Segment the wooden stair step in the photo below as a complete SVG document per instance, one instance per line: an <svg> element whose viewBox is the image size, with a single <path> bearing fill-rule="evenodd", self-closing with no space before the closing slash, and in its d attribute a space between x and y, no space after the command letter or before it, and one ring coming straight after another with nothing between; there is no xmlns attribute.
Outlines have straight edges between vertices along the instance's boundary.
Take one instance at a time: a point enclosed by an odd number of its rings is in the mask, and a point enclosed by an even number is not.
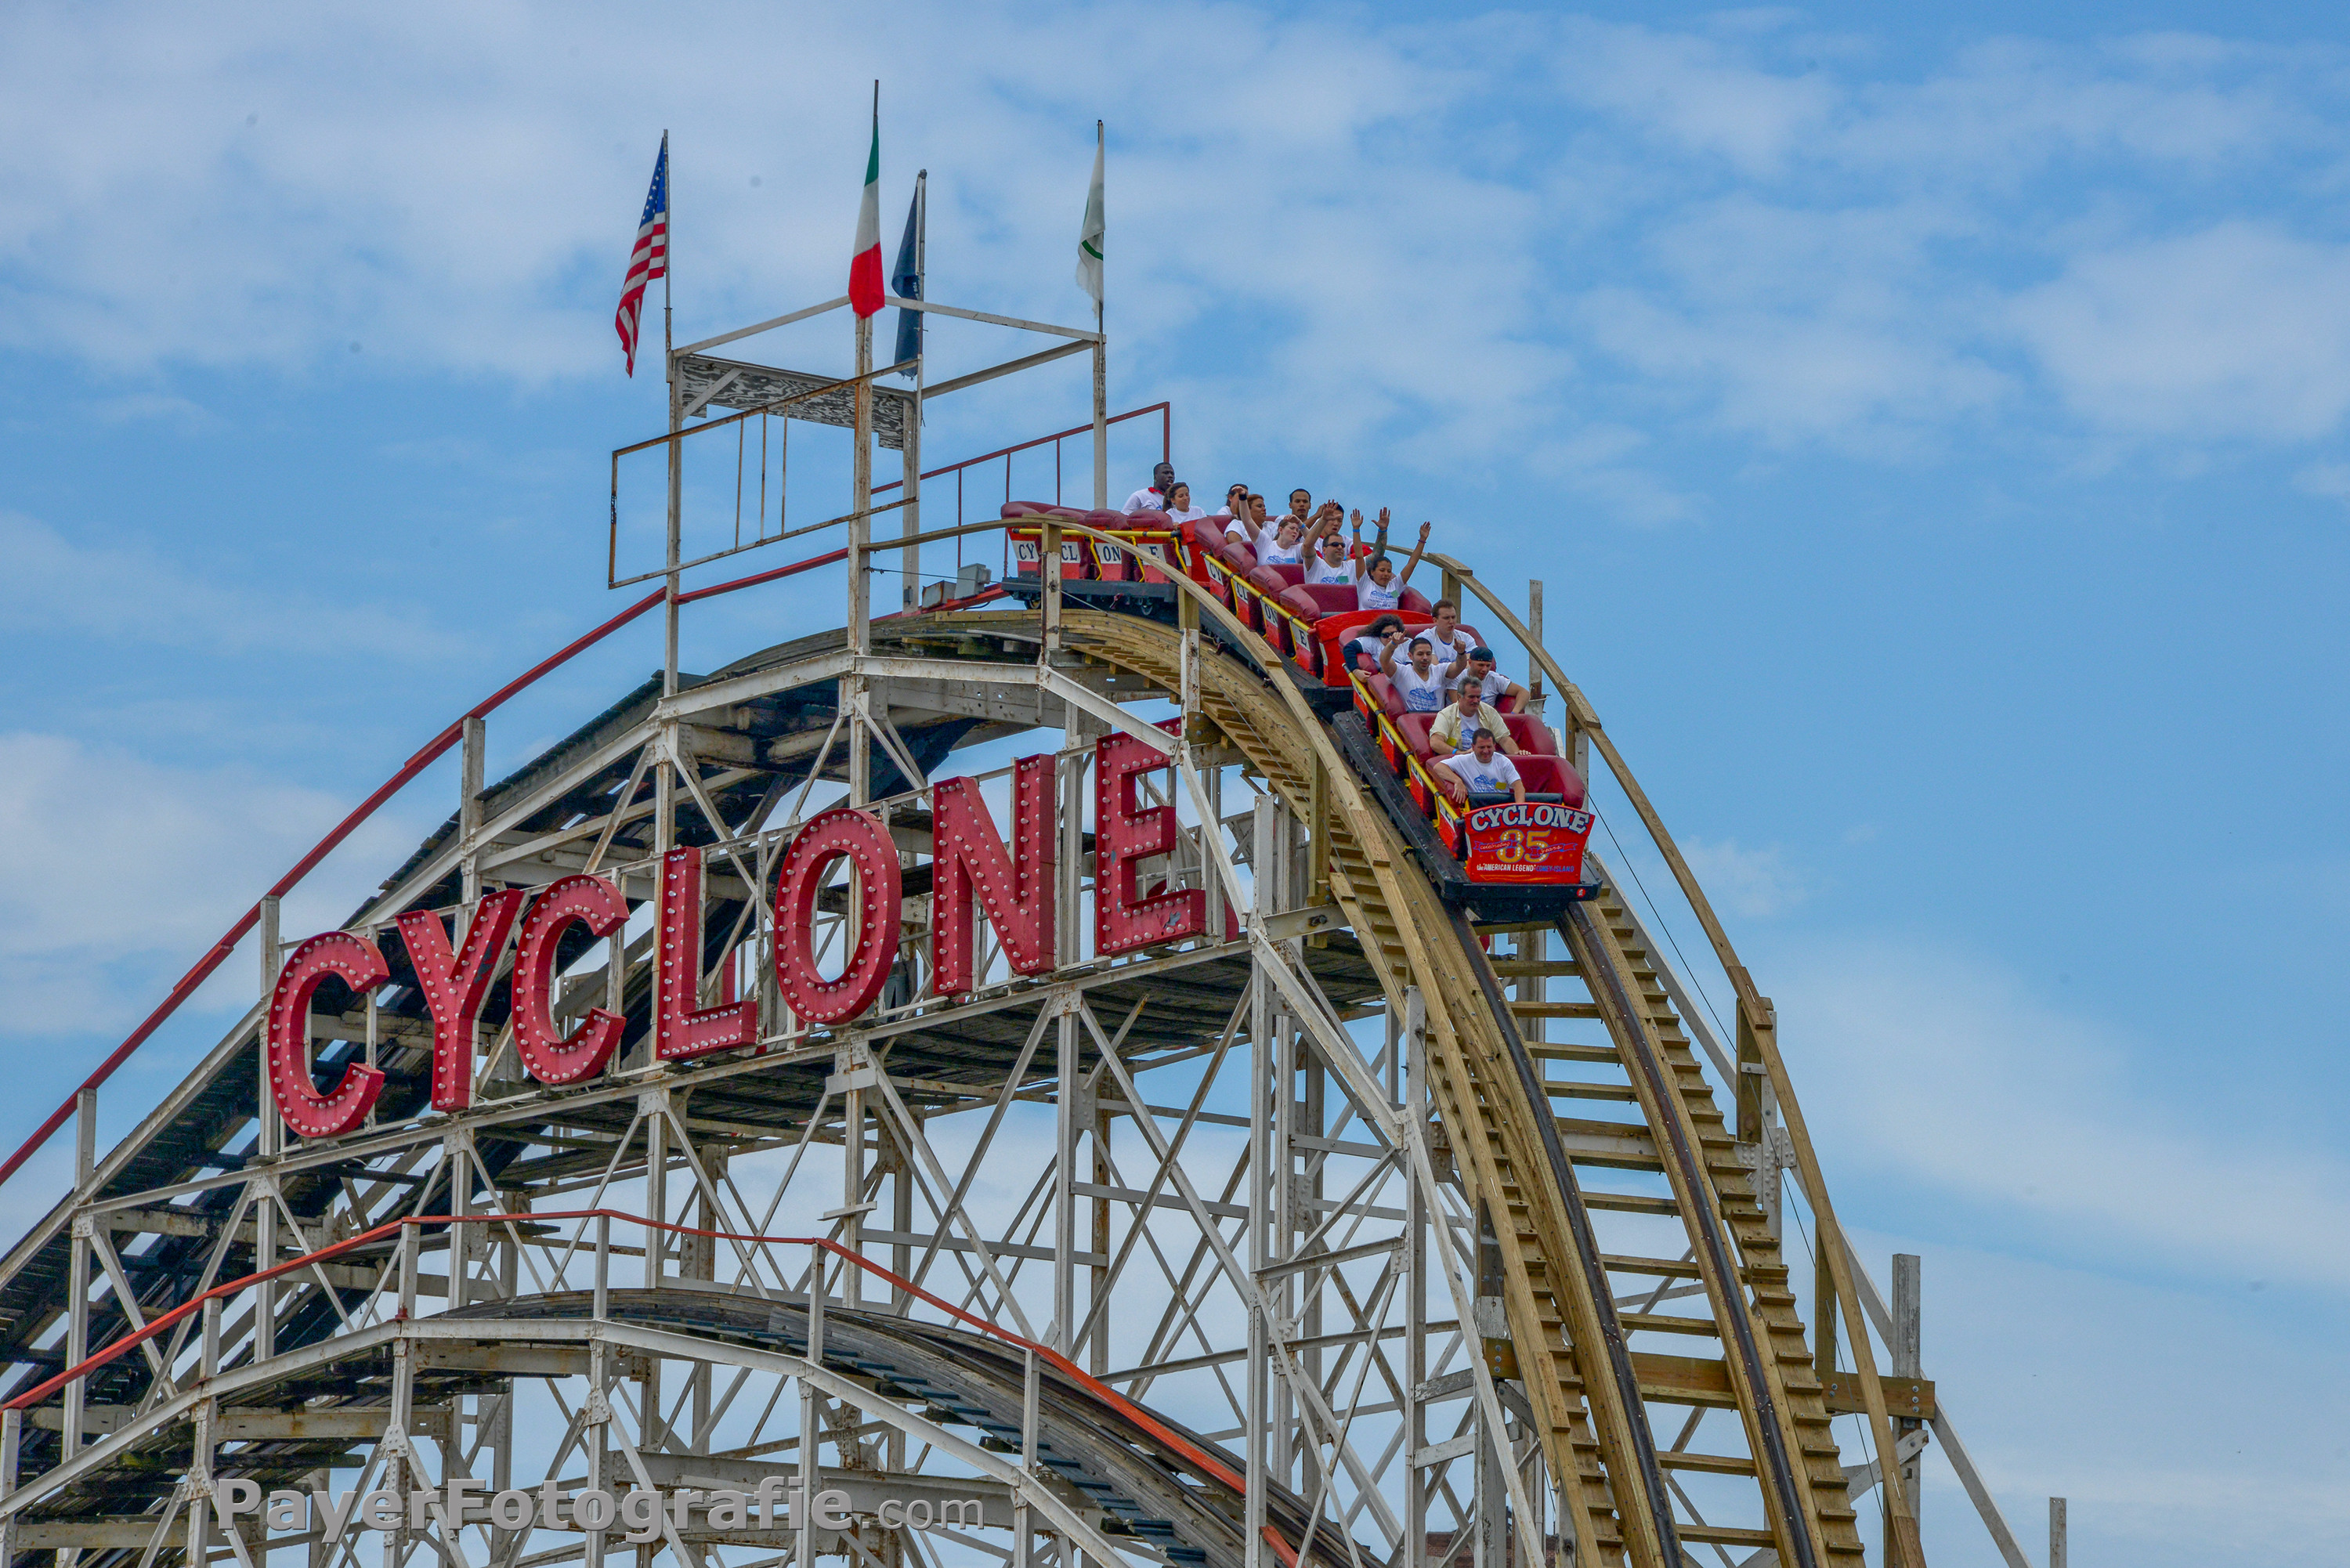
<svg viewBox="0 0 2350 1568"><path fill-rule="evenodd" d="M1582 1195L1586 1208L1613 1211L1669 1216L1679 1213L1678 1203L1671 1198L1622 1193L1615 1193L1586 1189Z"/></svg>
<svg viewBox="0 0 2350 1568"><path fill-rule="evenodd" d="M1720 1474L1752 1476L1758 1472L1754 1461L1748 1457L1695 1453L1680 1450L1662 1450L1656 1455L1661 1468Z"/></svg>
<svg viewBox="0 0 2350 1568"><path fill-rule="evenodd" d="M1775 1544L1775 1538L1770 1531L1734 1527L1676 1522L1674 1529L1679 1539L1691 1543L1768 1547Z"/></svg>
<svg viewBox="0 0 2350 1568"><path fill-rule="evenodd" d="M1513 1016L1589 1020L1601 1018L1602 1014L1597 1004L1594 1002L1511 1001L1505 1004Z"/></svg>
<svg viewBox="0 0 2350 1568"><path fill-rule="evenodd" d="M1567 1080L1546 1079L1543 1085L1545 1094L1554 1098L1570 1098L1601 1102L1637 1103L1638 1094L1629 1085L1617 1085Z"/></svg>
<svg viewBox="0 0 2350 1568"><path fill-rule="evenodd" d="M1621 1065L1621 1057L1613 1046L1598 1046L1540 1041L1529 1041L1524 1043L1530 1056L1534 1058L1570 1061L1615 1065Z"/></svg>

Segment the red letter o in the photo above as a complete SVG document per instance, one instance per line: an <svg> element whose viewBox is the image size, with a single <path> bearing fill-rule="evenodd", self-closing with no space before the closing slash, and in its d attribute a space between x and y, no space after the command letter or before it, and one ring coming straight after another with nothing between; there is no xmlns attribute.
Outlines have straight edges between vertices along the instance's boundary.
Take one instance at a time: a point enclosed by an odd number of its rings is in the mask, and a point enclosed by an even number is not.
<svg viewBox="0 0 2350 1568"><path fill-rule="evenodd" d="M778 869L775 903L776 973L783 996L796 1016L812 1023L835 1023L863 1013L879 998L897 954L902 893L897 847L879 820L868 812L838 807L812 818L794 839ZM816 898L825 874L834 861L846 857L856 865L862 891L863 916L839 980L827 981L819 975L812 943Z"/></svg>

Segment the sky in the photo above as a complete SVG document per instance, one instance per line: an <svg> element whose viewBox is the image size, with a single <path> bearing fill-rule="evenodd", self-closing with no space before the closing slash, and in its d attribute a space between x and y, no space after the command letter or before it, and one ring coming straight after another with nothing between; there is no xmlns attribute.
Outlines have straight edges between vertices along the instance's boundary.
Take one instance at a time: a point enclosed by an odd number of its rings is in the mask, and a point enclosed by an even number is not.
<svg viewBox="0 0 2350 1568"><path fill-rule="evenodd" d="M931 298L1025 317L1082 323L1073 254L1097 118L1107 122L1111 405L1170 401L1175 462L1211 496L1232 479L1390 507L1514 598L1544 580L1549 639L1675 829L1766 993L1843 1212L1881 1279L1893 1251L1923 1255L1927 1366L2036 1561L2048 1494L2066 1495L2082 1568L2350 1555L2345 972L2333 956L2350 934L2344 617L2350 542L2350 38L2324 8L1981 5L1951 18L1884 11L1109 4L805 7L10 5L0 36L0 1021L27 1131L284 867L461 710L628 601L604 587L612 450L660 428L658 377L625 377L610 319L655 146L673 135L677 337L687 341L840 292L877 77L882 80L883 234L893 245L916 169L929 169ZM491 724L493 774L567 732L660 660L648 621L545 681ZM454 805L445 763L363 828L287 904L289 935L331 926ZM974 455L1086 418L1084 360L939 402L925 457ZM686 627L690 670L838 620L837 573L702 607ZM108 1089L110 1117L141 1110L254 995L249 948ZM1946 1467L1929 1453L1925 1528L1937 1568L1996 1561ZM757 341L774 361L837 374L849 359L840 316ZM933 379L1033 348L992 327L936 333ZM723 453L695 470L691 545L733 525ZM629 468L619 549L649 566L647 469ZM1122 426L1113 492L1141 483L1157 438ZM827 482L839 453L809 436L793 495Z"/></svg>

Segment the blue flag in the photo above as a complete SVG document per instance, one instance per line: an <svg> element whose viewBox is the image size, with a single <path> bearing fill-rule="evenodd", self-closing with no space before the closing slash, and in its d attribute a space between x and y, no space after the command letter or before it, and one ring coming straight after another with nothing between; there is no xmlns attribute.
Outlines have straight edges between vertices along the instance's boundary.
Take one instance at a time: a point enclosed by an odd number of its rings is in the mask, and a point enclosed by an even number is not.
<svg viewBox="0 0 2350 1568"><path fill-rule="evenodd" d="M901 298L920 300L922 296L922 282L918 257L918 234L921 186L918 181L916 194L910 205L901 243L890 280L890 292ZM922 330L920 312L899 309L893 364L917 358L921 354ZM900 373L912 376L911 369Z"/></svg>

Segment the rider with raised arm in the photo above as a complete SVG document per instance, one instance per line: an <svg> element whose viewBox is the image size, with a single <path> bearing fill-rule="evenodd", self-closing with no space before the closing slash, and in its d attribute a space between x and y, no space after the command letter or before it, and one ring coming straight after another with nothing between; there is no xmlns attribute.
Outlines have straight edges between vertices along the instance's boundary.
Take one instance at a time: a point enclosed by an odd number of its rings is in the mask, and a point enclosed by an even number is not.
<svg viewBox="0 0 2350 1568"><path fill-rule="evenodd" d="M1401 573L1397 572L1390 558L1382 548L1374 556L1356 583L1358 609L1397 609L1410 576L1424 556L1431 524L1422 523L1417 543ZM1359 545L1359 512L1357 515L1357 538Z"/></svg>
<svg viewBox="0 0 2350 1568"><path fill-rule="evenodd" d="M1425 635L1413 636L1405 646L1406 660L1399 663L1395 655L1401 638L1388 642L1378 656L1380 668L1403 702L1407 711L1435 713L1445 708L1445 696L1461 668L1457 663L1450 670L1440 670L1434 662L1433 645Z"/></svg>
<svg viewBox="0 0 2350 1568"><path fill-rule="evenodd" d="M1393 614L1384 614L1374 618L1365 634L1350 640L1346 646L1350 658L1357 656L1368 659L1375 667L1385 668L1385 661L1394 647L1406 642L1407 631L1399 617Z"/></svg>

